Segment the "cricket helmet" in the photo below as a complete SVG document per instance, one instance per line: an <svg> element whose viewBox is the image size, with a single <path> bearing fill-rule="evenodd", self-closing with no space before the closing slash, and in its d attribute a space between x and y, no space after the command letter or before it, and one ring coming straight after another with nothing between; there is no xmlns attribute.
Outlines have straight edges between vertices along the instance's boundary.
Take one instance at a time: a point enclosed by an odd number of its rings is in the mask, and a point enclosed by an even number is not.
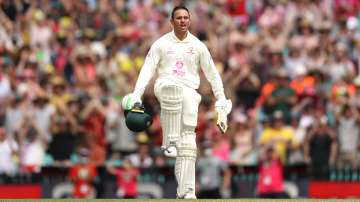
<svg viewBox="0 0 360 202"><path fill-rule="evenodd" d="M125 120L127 128L134 132L140 132L146 130L152 123L152 119L150 115L146 113L144 108L142 104L138 103L135 103L132 109L127 111L125 111L126 120Z"/></svg>

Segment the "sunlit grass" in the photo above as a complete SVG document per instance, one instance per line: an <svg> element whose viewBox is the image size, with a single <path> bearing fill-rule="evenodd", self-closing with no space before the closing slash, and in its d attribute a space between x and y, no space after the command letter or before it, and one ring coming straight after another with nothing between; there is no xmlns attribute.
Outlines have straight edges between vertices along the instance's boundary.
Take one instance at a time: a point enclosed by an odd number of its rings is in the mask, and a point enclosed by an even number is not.
<svg viewBox="0 0 360 202"><path fill-rule="evenodd" d="M247 202L276 202L280 201L285 202L285 201L298 202L325 201L323 202L334 201L350 201L348 202L356 201L360 201L359 199L346 199L342 200L334 199L208 199L188 200L166 199L0 199L0 202L4 201L5 202L36 202L40 201L55 202L69 202L73 201L78 202L119 202L125 201L130 202L175 202L183 201L190 202Z"/></svg>

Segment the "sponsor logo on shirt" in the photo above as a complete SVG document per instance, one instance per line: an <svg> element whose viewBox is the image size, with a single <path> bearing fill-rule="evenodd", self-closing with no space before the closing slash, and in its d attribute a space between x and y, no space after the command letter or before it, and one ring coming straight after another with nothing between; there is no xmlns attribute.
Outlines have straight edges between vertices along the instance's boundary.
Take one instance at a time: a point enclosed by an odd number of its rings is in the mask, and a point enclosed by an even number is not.
<svg viewBox="0 0 360 202"><path fill-rule="evenodd" d="M173 47L169 47L166 52L167 55L173 54L176 52L171 48Z"/></svg>
<svg viewBox="0 0 360 202"><path fill-rule="evenodd" d="M173 68L173 72L172 70L173 75L180 77L183 77L185 75L184 62L182 61L177 61L174 67Z"/></svg>

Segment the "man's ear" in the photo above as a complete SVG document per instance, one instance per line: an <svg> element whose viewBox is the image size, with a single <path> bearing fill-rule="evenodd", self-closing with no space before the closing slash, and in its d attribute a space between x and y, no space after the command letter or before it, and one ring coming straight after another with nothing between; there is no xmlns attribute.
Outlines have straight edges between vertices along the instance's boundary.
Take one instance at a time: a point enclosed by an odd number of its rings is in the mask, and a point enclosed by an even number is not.
<svg viewBox="0 0 360 202"><path fill-rule="evenodd" d="M174 28L174 23L173 19L170 19L170 23L173 28Z"/></svg>

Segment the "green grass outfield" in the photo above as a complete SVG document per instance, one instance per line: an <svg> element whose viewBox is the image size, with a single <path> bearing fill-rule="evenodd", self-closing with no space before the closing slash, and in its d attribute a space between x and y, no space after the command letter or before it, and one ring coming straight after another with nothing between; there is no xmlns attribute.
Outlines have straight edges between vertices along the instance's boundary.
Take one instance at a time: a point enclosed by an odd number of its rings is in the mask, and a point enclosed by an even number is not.
<svg viewBox="0 0 360 202"><path fill-rule="evenodd" d="M73 202L71 201L80 202L178 202L182 201L189 202L279 202L277 201L284 202L288 201L293 202L332 202L343 201L356 202L354 201L360 202L360 199L345 199L341 200L335 199L284 199L204 199L192 200L160 199L87 199L89 200L83 199L0 199L0 202Z"/></svg>

